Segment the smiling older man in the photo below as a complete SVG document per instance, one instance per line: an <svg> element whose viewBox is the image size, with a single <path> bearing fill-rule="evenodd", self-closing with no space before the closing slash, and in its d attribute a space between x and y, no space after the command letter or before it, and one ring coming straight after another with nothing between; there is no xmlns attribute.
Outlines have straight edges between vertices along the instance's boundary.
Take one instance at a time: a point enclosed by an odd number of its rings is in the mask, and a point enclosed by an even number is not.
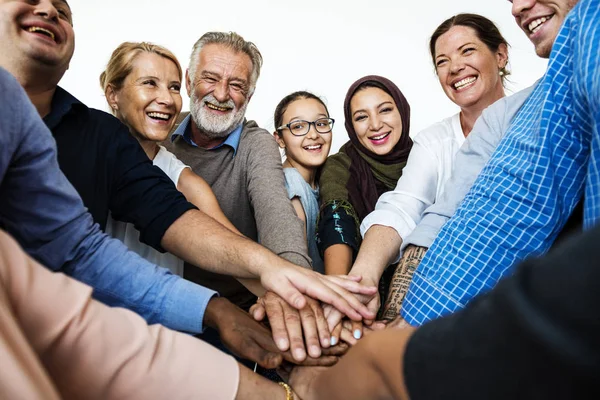
<svg viewBox="0 0 600 400"><path fill-rule="evenodd" d="M284 180L279 151L271 135L255 123L244 119L247 106L254 92L262 63L262 57L257 47L235 33L210 32L203 35L193 47L189 68L186 75L186 87L190 97L190 114L175 131L166 147L210 184L225 214L241 233L253 240L257 241L277 254L301 266L311 267L304 236L302 222L297 218L285 191ZM230 277L204 271L186 265L184 276L188 279L214 289L242 308L247 309L254 303L255 297L238 282Z"/></svg>

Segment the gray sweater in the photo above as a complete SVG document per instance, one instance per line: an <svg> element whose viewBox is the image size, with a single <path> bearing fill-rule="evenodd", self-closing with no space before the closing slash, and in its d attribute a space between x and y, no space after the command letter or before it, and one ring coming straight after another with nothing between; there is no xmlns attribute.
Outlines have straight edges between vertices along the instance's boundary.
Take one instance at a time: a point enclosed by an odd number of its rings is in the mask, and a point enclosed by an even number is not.
<svg viewBox="0 0 600 400"><path fill-rule="evenodd" d="M206 180L212 188L225 215L242 234L258 242L280 256L298 265L309 268L311 264L304 235L304 227L302 221L297 217L286 192L280 154L273 136L252 121L245 121L236 154L232 147L226 146L208 150L190 145L180 136L176 136L173 141L167 140L163 144L183 162L191 167L194 172ZM255 297L236 280L231 277L208 272L186 263L184 270L184 277L213 289L239 306L246 309L254 302ZM177 133L185 131L191 122L189 115L177 129Z"/></svg>

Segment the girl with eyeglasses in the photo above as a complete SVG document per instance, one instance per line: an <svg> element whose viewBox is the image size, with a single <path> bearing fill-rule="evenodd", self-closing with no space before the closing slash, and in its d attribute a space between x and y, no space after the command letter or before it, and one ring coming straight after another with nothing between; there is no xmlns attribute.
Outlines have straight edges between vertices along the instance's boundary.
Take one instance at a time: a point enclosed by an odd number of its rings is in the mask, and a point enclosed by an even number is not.
<svg viewBox="0 0 600 400"><path fill-rule="evenodd" d="M315 271L324 273L323 262L318 250L316 240L316 221L319 210L319 196L318 177L321 166L325 163L330 150L334 120L330 118L327 107L319 97L306 91L297 91L283 98L276 108L274 115L274 121L276 129L274 135L280 148L284 149L286 158L283 164L287 191L298 216L305 224L308 249Z"/></svg>

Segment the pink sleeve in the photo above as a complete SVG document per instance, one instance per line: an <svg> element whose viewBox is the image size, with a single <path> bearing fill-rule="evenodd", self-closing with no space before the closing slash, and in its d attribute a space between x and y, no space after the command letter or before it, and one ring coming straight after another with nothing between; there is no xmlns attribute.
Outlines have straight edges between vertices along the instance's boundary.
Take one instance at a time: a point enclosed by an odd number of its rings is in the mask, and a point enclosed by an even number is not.
<svg viewBox="0 0 600 400"><path fill-rule="evenodd" d="M5 291L12 313L26 340L40 359L62 398L105 399L109 398L146 399L190 398L201 399L234 399L238 388L239 368L236 360L205 343L190 336L172 331L158 325L149 327L141 317L127 310L107 307L91 298L91 288L61 274L50 272L28 257L8 235L0 230L0 290Z"/></svg>

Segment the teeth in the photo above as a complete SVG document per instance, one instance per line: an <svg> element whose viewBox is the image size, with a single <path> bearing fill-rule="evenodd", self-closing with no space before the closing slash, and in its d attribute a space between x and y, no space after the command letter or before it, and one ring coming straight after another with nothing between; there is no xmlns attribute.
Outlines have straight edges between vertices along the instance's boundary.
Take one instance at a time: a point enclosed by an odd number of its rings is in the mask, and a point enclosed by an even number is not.
<svg viewBox="0 0 600 400"><path fill-rule="evenodd" d="M539 27L550 18L545 17L541 17L531 22L528 26L528 28L531 33L534 33L541 28Z"/></svg>
<svg viewBox="0 0 600 400"><path fill-rule="evenodd" d="M454 84L455 89L460 89L472 83L476 80L476 77L468 77L459 81Z"/></svg>
<svg viewBox="0 0 600 400"><path fill-rule="evenodd" d="M224 107L220 107L208 102L206 104L208 108L215 110L222 111L222 112L230 110L230 108Z"/></svg>
<svg viewBox="0 0 600 400"><path fill-rule="evenodd" d="M28 31L32 33L37 32L45 33L46 34L52 38L54 41L55 37L54 33L46 29L39 27L34 26L29 28Z"/></svg>
<svg viewBox="0 0 600 400"><path fill-rule="evenodd" d="M307 150L314 150L319 149L323 146L319 145L314 145L310 146L305 146L304 148Z"/></svg>
<svg viewBox="0 0 600 400"><path fill-rule="evenodd" d="M170 116L169 114L160 113L156 112L155 112L148 113L148 116L153 118L164 119L162 120L167 120L171 117Z"/></svg>
<svg viewBox="0 0 600 400"><path fill-rule="evenodd" d="M377 136L372 137L371 140L378 140L382 139L388 135L388 133L384 133L384 134Z"/></svg>

